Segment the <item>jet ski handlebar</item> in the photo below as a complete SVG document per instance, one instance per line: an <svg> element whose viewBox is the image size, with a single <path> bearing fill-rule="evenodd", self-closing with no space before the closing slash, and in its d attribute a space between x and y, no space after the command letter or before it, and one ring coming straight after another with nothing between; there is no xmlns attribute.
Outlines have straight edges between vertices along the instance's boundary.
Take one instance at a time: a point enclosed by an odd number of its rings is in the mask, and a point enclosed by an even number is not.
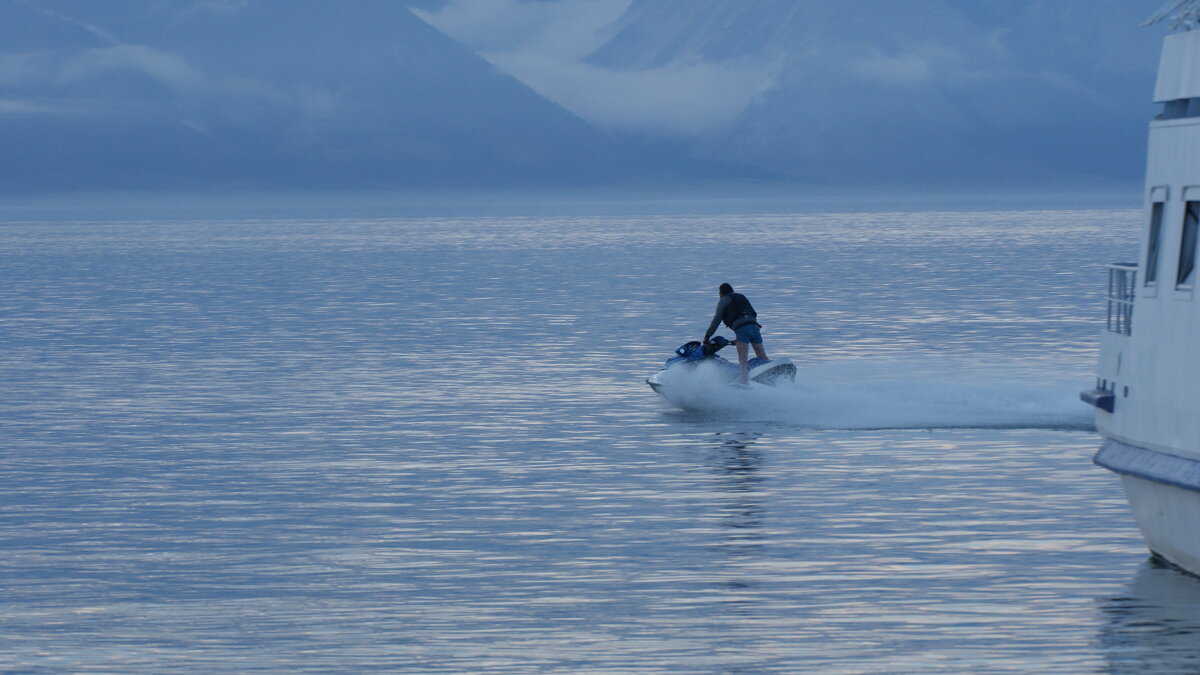
<svg viewBox="0 0 1200 675"><path fill-rule="evenodd" d="M720 335L718 335L711 338L706 345L713 353L733 343L733 342Z"/></svg>
<svg viewBox="0 0 1200 675"><path fill-rule="evenodd" d="M699 341L695 341L689 342L677 349L675 354L689 358L706 358L714 355L723 348L734 343L722 336L715 336L706 343Z"/></svg>

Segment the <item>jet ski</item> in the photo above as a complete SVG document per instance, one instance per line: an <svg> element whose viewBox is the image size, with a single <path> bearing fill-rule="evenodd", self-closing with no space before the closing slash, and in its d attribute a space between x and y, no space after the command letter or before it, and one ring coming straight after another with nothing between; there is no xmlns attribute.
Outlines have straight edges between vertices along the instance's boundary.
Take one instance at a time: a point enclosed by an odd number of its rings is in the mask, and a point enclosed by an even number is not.
<svg viewBox="0 0 1200 675"><path fill-rule="evenodd" d="M714 336L707 345L699 341L691 341L677 348L673 357L667 360L663 368L653 375L646 379L646 383L656 392L665 396L663 389L672 373L682 369L693 369L705 364L715 365L718 373L732 385L744 386L739 383L740 369L738 363L729 361L717 355L720 350L735 343L721 336ZM786 382L794 382L796 369L789 359L768 360L759 358L754 358L748 361L748 382L771 386Z"/></svg>

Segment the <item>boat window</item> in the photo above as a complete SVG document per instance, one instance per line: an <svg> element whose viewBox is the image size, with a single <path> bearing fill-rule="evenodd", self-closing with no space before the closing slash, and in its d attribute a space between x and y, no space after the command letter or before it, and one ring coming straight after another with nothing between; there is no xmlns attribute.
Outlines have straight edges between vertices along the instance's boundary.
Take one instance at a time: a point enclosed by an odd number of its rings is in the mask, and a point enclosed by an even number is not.
<svg viewBox="0 0 1200 675"><path fill-rule="evenodd" d="M1185 116L1187 104L1186 99L1182 99L1164 102L1162 111L1156 118L1162 120L1178 119Z"/></svg>
<svg viewBox="0 0 1200 675"><path fill-rule="evenodd" d="M1200 98L1184 98L1164 102L1162 111L1156 118L1160 120L1167 120L1200 117Z"/></svg>
<svg viewBox="0 0 1200 675"><path fill-rule="evenodd" d="M1164 204L1156 201L1152 206L1146 262L1145 267L1144 282L1147 286L1156 283L1160 244L1161 229Z"/></svg>
<svg viewBox="0 0 1200 675"><path fill-rule="evenodd" d="M1200 226L1200 202L1194 201L1187 201L1186 207L1179 259L1179 265L1177 273L1177 285L1190 284L1195 270L1197 237Z"/></svg>

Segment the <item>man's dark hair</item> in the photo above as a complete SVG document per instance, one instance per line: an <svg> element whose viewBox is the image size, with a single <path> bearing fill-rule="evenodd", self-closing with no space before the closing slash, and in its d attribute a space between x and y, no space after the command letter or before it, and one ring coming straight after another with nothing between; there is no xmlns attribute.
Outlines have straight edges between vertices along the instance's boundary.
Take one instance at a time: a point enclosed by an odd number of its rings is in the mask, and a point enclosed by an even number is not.
<svg viewBox="0 0 1200 675"><path fill-rule="evenodd" d="M734 291L733 287L728 283L722 283L719 287L719 294L723 296L733 293Z"/></svg>

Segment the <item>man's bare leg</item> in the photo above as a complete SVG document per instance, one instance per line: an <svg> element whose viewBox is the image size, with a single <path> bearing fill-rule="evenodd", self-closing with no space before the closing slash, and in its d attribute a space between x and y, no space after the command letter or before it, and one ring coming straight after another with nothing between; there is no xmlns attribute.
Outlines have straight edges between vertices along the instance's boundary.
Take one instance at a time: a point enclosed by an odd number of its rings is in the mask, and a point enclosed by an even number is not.
<svg viewBox="0 0 1200 675"><path fill-rule="evenodd" d="M747 383L748 367L748 359L749 345L742 341L735 341L735 345L738 353L740 373L740 381L743 385Z"/></svg>
<svg viewBox="0 0 1200 675"><path fill-rule="evenodd" d="M769 360L767 356L764 348L763 343L753 343L753 348L757 357L765 360Z"/></svg>

